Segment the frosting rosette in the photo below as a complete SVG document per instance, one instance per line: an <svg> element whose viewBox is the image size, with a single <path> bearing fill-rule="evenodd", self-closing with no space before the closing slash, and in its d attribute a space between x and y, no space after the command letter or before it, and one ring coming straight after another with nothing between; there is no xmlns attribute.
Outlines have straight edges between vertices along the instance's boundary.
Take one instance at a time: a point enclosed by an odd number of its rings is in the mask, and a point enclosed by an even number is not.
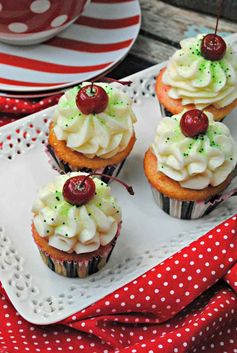
<svg viewBox="0 0 237 353"><path fill-rule="evenodd" d="M183 39L180 44L181 48L171 57L168 63L167 68L163 76L163 83L172 87L167 94L174 99L182 99L182 105L194 104L199 110L211 105L217 108L222 108L232 103L237 97L237 54L228 43L226 52L223 58L218 61L211 61L204 58L201 53L201 43L204 35L199 35L195 38Z"/></svg>
<svg viewBox="0 0 237 353"><path fill-rule="evenodd" d="M70 253L74 252L78 254L87 253L97 250L100 246L104 246L111 242L116 235L121 221L121 210L115 198L111 194L110 187L97 178L93 178L96 188L96 192L93 198L86 204L79 207L68 203L64 198L62 192L63 186L67 179L79 175L83 173L69 173L71 174L57 176L54 181L42 187L38 192L37 197L33 205L32 211L34 215L33 220L34 225L39 235L47 239L49 245L57 249Z"/></svg>
<svg viewBox="0 0 237 353"><path fill-rule="evenodd" d="M54 132L58 140L64 140L69 148L83 154L88 158L101 157L99 158L107 159L126 149L134 133L133 124L137 121L132 109L132 101L125 93L121 91L120 84L116 83L96 83L97 86L101 86L106 92L108 96L108 104L105 111L97 114L91 114L85 115L79 110L76 104L76 96L81 88L91 83L85 82L78 86L68 90L60 99L54 115Z"/></svg>
<svg viewBox="0 0 237 353"><path fill-rule="evenodd" d="M205 134L192 138L184 136L180 127L180 120L184 112L170 117L164 117L158 127L154 143L152 145L152 149L158 160L157 166L158 170L174 180L178 181L181 187L191 189L200 190L210 185L216 186L224 182L228 175L235 169L237 161L237 146L233 139L227 126L222 123L214 121L211 113L205 112L209 121L209 125Z"/></svg>

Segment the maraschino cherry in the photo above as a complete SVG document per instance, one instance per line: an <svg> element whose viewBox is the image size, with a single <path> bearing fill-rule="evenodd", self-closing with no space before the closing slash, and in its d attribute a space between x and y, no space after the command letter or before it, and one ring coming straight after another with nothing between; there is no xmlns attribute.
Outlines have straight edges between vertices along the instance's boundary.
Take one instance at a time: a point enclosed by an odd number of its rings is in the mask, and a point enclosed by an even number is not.
<svg viewBox="0 0 237 353"><path fill-rule="evenodd" d="M91 85L87 85L81 88L78 93L76 99L76 104L78 108L82 113L87 115L90 114L97 114L103 112L106 108L108 104L108 96L105 90L100 86L96 85L92 83Z"/></svg>
<svg viewBox="0 0 237 353"><path fill-rule="evenodd" d="M201 48L201 53L204 58L208 60L215 61L220 60L224 57L226 50L226 44L224 40L221 36L217 35L219 20L223 3L223 0L221 0L219 9L218 11L216 25L214 34L208 34L202 39Z"/></svg>
<svg viewBox="0 0 237 353"><path fill-rule="evenodd" d="M180 123L180 127L182 132L186 137L190 137L192 138L204 133L207 131L209 123L208 118L204 112L198 109L194 109L186 112L185 112L181 118Z"/></svg>
<svg viewBox="0 0 237 353"><path fill-rule="evenodd" d="M95 184L92 178L89 178L85 180L85 175L79 175L81 176L77 176L69 178L65 183L63 187L63 196L66 201L71 204L78 206L80 206L88 202L94 197L95 191Z"/></svg>
<svg viewBox="0 0 237 353"><path fill-rule="evenodd" d="M226 44L223 38L218 35L214 34L207 34L203 39L201 45L201 52L203 57L208 60L215 61L220 60L224 57L226 50Z"/></svg>
<svg viewBox="0 0 237 353"><path fill-rule="evenodd" d="M65 183L63 187L63 196L66 201L72 205L81 206L87 203L94 197L96 188L93 180L90 176L96 175L101 176L105 176L110 179L112 179L118 182L124 186L131 195L135 195L134 194L133 188L122 181L118 178L101 173L95 173L91 173L87 175L81 175L69 178Z"/></svg>

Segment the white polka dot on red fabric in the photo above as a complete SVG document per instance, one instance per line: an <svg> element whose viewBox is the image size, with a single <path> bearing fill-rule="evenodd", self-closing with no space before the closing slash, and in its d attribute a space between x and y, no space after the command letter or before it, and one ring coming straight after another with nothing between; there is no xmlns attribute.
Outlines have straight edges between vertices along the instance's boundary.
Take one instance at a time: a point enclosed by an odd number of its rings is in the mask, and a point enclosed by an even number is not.
<svg viewBox="0 0 237 353"><path fill-rule="evenodd" d="M23 348L15 337L15 325L12 325L8 331L13 344L17 347L16 351L29 351L33 353L42 351L40 344L52 351L50 344L53 338L55 352L68 351L87 351L108 353L114 344L111 340L121 345L121 350L140 353L162 351L179 352L184 351L200 352L196 349L191 348L195 341L194 332L198 341L200 336L204 342L208 331L214 326L219 337L224 337L217 343L222 349L222 353L226 352L225 344L226 334L222 324L223 320L228 327L228 320L232 320L235 316L234 306L236 301L235 296L231 295L231 288L227 287L225 291L221 289L215 289L206 290L209 285L218 279L219 268L230 267L230 262L234 262L235 251L228 248L228 256L222 256L222 263L219 262L221 251L227 249L227 245L223 246L223 235L215 235L215 240L206 239L212 254L202 246L202 261L198 260L200 253L200 244L195 242L196 253L191 253L193 261L193 267L187 266L186 253L189 258L192 245L184 254L181 250L178 255L174 255L172 261L164 262L164 267L159 267L122 288L116 293L106 297L100 304L102 308L106 307L109 316L103 315L103 319L97 314L103 312L96 304L86 309L88 316L79 313L71 317L71 321L68 325L77 329L83 328L84 333L80 336L73 336L71 329L61 329L42 334L37 327L30 326L30 330L35 331L29 336L29 326L21 336ZM20 318L10 314L8 307L4 302L4 316L10 324L13 317L17 326L23 326L24 321ZM211 343L205 342L205 346L199 346L199 350L209 353ZM198 295L199 299L193 302L191 313L188 309L182 310ZM40 342L40 337L47 337L47 341ZM118 310L119 316L110 315ZM120 348L113 348L113 352L119 352ZM111 346L107 349L101 346L106 344ZM219 245L214 245L217 241L222 238ZM158 330L152 329L159 323ZM204 294L200 295L199 285ZM179 257L177 266L173 266ZM120 326L129 322L129 326ZM213 262L213 255L218 257ZM175 325L173 320L171 316L175 316ZM225 229L227 234L231 230ZM180 338L178 344L176 337ZM167 267L172 269L167 271ZM133 311L133 315L128 314ZM166 323L168 319L170 323Z"/></svg>

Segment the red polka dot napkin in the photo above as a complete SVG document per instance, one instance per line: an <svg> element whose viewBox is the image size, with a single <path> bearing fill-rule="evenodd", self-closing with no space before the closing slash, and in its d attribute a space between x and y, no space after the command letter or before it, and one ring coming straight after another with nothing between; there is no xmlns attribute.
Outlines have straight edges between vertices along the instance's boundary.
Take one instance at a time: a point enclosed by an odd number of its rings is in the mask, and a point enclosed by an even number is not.
<svg viewBox="0 0 237 353"><path fill-rule="evenodd" d="M52 96L36 100L30 99L22 99L8 98L0 96L0 127L5 125L25 116L35 113L43 109L45 109L53 105L57 104L61 94L57 94Z"/></svg>
<svg viewBox="0 0 237 353"><path fill-rule="evenodd" d="M0 312L0 353L20 352L41 353L54 352L122 353L193 352L237 353L237 226L237 215L229 219L174 255L170 257L138 278L85 309L73 315L60 323L48 326L36 326L25 321L15 310L9 301L3 289L1 289Z"/></svg>

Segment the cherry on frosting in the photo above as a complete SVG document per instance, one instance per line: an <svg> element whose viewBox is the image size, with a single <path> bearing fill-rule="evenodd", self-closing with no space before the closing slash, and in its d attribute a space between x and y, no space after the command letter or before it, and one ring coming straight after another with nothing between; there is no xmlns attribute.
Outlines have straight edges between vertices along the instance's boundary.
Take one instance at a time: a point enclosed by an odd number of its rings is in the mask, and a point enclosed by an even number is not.
<svg viewBox="0 0 237 353"><path fill-rule="evenodd" d="M82 113L87 115L90 114L97 114L103 112L106 108L108 104L108 96L105 90L100 86L96 85L92 83L91 85L88 85L81 88L78 93L76 99L76 104L78 108Z"/></svg>
<svg viewBox="0 0 237 353"><path fill-rule="evenodd" d="M224 57L226 50L226 44L223 38L220 36L216 34L208 34L202 39L201 48L201 53L204 58L208 60L215 61L220 60Z"/></svg>
<svg viewBox="0 0 237 353"><path fill-rule="evenodd" d="M200 110L196 109L195 109L185 112L181 118L180 123L181 130L183 134L187 137L191 137L192 138L204 133L207 131L209 123L208 118L204 112Z"/></svg>
<svg viewBox="0 0 237 353"><path fill-rule="evenodd" d="M65 183L63 187L63 196L65 200L69 203L73 205L80 206L87 203L94 197L95 191L95 184L92 178L87 178L85 181L85 175L79 175L81 176L77 176L69 178Z"/></svg>
<svg viewBox="0 0 237 353"><path fill-rule="evenodd" d="M124 186L131 195L135 195L134 194L133 188L125 183L119 179L115 177L107 175L102 173L93 172L87 175L81 175L69 178L65 183L63 187L63 196L66 201L72 205L81 206L87 203L94 197L96 188L93 180L91 177L92 175L105 176L110 179L112 179L118 182Z"/></svg>

